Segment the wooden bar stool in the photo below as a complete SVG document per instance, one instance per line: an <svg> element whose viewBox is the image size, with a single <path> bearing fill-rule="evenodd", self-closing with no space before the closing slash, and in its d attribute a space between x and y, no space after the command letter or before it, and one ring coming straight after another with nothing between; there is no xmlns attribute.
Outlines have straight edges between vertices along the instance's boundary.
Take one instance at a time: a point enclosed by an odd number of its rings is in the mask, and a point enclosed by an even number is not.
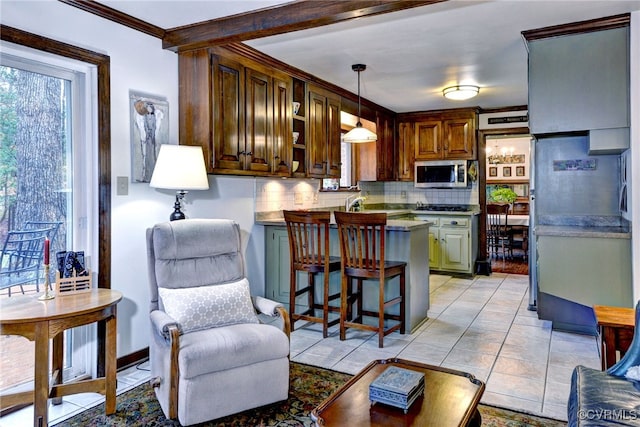
<svg viewBox="0 0 640 427"><path fill-rule="evenodd" d="M387 217L385 213L372 214L340 212L334 212L339 232L342 272L340 327L340 339L344 341L346 328L356 328L374 331L378 334L379 347L383 348L384 336L399 329L401 334L405 334L405 262L389 261L385 260L385 232ZM379 288L378 311L363 310L363 280L371 281L377 279ZM385 301L385 280L399 276L399 295ZM368 325L363 323L363 316L378 317L378 325ZM395 305L399 305L399 315L387 313L385 309ZM395 320L394 325L385 329L384 325L385 319ZM355 302L357 309L357 316L352 320L352 307ZM355 277L357 281L357 289L353 292L352 281Z"/></svg>
<svg viewBox="0 0 640 427"><path fill-rule="evenodd" d="M329 321L329 312L340 313L340 306L330 306L329 302L337 299L341 296L339 291L333 294L329 294L329 272L340 271L340 258L329 256L329 233L330 211L283 211L288 233L290 253L290 306L289 313L292 332L295 320L304 320L321 323L323 328L323 337L327 337L329 327L339 323L339 316ZM323 299L321 303L316 301L315 275L323 272ZM307 293L307 309L300 313L296 313L296 298ZM297 271L308 272L308 285L298 290L297 277ZM316 316L316 310L322 310L321 316Z"/></svg>

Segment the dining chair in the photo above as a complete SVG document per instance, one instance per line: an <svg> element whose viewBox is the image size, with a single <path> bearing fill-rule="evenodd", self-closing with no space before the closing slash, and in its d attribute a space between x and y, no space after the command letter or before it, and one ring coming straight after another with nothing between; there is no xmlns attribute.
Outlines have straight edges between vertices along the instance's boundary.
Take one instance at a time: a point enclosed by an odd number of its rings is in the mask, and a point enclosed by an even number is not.
<svg viewBox="0 0 640 427"><path fill-rule="evenodd" d="M341 287L340 338L345 340L347 327L375 331L378 336L378 347L383 348L385 336L399 329L400 334L405 334L405 278L406 262L388 261L385 257L385 234L387 219L386 213L354 213L335 211L334 213L337 224L340 244L342 280ZM364 292L363 285L365 281L378 284L378 293L377 310L365 309ZM385 293L387 279L399 277L398 289L390 299ZM364 316L377 318L377 324L373 325L364 323ZM357 316L351 320L353 304L355 304ZM392 313L387 309L398 305L398 313ZM353 291L352 279L357 280L357 290ZM385 323L388 319L395 322L388 322L389 326L385 328Z"/></svg>
<svg viewBox="0 0 640 427"><path fill-rule="evenodd" d="M324 338L328 337L328 328L339 323L339 315L330 320L329 312L340 313L340 305L330 305L330 302L340 298L340 289L333 293L330 292L330 272L340 271L340 257L329 255L330 248L329 229L331 212L327 211L283 211L287 228L290 253L290 305L289 310L290 322L292 332L296 320L303 320L321 323ZM321 301L317 301L316 278L317 274L322 274L323 283ZM307 284L303 288L298 288L298 272L307 272ZM300 312L296 312L299 297L306 294L306 309ZM315 314L318 310L322 311L319 315Z"/></svg>
<svg viewBox="0 0 640 427"><path fill-rule="evenodd" d="M513 256L510 229L508 225L509 204L487 204L486 208L487 226L487 248L489 253L497 257L500 252L505 260L508 253L511 258Z"/></svg>

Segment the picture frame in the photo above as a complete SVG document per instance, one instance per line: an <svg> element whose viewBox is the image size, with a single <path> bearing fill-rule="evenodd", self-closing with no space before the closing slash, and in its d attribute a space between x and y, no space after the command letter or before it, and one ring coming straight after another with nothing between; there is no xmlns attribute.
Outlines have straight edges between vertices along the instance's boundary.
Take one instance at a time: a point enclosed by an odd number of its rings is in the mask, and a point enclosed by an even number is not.
<svg viewBox="0 0 640 427"><path fill-rule="evenodd" d="M489 167L489 176L492 177L497 177L497 167L493 166L491 167Z"/></svg>
<svg viewBox="0 0 640 427"><path fill-rule="evenodd" d="M137 183L146 183L150 181L161 144L169 144L169 103L165 97L129 90L131 162L131 181Z"/></svg>
<svg viewBox="0 0 640 427"><path fill-rule="evenodd" d="M525 166L517 166L516 169L516 176L519 177L524 177L525 175Z"/></svg>
<svg viewBox="0 0 640 427"><path fill-rule="evenodd" d="M504 166L502 170L503 177L511 177L512 173L511 172L511 166Z"/></svg>

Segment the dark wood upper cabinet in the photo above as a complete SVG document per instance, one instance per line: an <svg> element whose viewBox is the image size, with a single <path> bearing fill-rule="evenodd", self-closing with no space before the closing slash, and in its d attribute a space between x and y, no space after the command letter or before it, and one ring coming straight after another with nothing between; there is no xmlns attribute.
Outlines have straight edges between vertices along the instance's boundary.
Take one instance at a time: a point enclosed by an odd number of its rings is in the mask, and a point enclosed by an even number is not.
<svg viewBox="0 0 640 427"><path fill-rule="evenodd" d="M340 177L341 167L340 144L341 133L340 122L340 97L320 88L310 87L308 99L308 144L307 148L308 164L308 175L312 177Z"/></svg>
<svg viewBox="0 0 640 427"><path fill-rule="evenodd" d="M291 113L292 91L292 79L286 74L238 56L226 55L223 49L214 48L180 53L180 144L201 145L204 149L208 172L221 174L289 176L291 171L292 117Z"/></svg>
<svg viewBox="0 0 640 427"><path fill-rule="evenodd" d="M239 63L213 54L212 58L213 86L212 96L213 106L213 150L214 154L213 163L213 172L238 171L244 170L245 151L244 114L244 87L243 66Z"/></svg>
<svg viewBox="0 0 640 427"><path fill-rule="evenodd" d="M394 140L395 126L395 118L389 115L378 113L376 120L376 126L377 136L376 147L377 173L376 180L381 181L391 181L395 179L395 159L396 157Z"/></svg>
<svg viewBox="0 0 640 427"><path fill-rule="evenodd" d="M442 110L437 112L411 113L405 116L401 115L399 120L404 122L413 121L415 128L415 160L467 159L471 160L476 159L476 134L478 114L476 109L460 109L458 110Z"/></svg>
<svg viewBox="0 0 640 427"><path fill-rule="evenodd" d="M415 160L414 142L415 138L414 123L408 122L398 122L397 152L398 164L397 179L401 181L413 181L414 177L414 166Z"/></svg>

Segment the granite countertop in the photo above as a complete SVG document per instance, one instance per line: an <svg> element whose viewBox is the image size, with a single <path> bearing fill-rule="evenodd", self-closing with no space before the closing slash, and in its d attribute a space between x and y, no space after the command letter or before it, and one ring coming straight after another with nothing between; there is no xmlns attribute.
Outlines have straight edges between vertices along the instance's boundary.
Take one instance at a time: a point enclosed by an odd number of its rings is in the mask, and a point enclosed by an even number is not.
<svg viewBox="0 0 640 427"><path fill-rule="evenodd" d="M537 236L579 237L602 238L606 238L631 239L631 233L627 227L615 226L595 226L573 225L536 225L534 232Z"/></svg>
<svg viewBox="0 0 640 427"><path fill-rule="evenodd" d="M386 227L388 231L411 231L423 228L428 228L432 223L427 221L398 218L411 213L411 210L394 210L391 212L387 210L365 210L364 213L370 213L385 212L388 214L387 227ZM286 224L283 217L279 216L273 216L265 215L260 218L256 218L255 224L267 226L285 226ZM335 227L335 220L332 214L331 221L332 227Z"/></svg>

